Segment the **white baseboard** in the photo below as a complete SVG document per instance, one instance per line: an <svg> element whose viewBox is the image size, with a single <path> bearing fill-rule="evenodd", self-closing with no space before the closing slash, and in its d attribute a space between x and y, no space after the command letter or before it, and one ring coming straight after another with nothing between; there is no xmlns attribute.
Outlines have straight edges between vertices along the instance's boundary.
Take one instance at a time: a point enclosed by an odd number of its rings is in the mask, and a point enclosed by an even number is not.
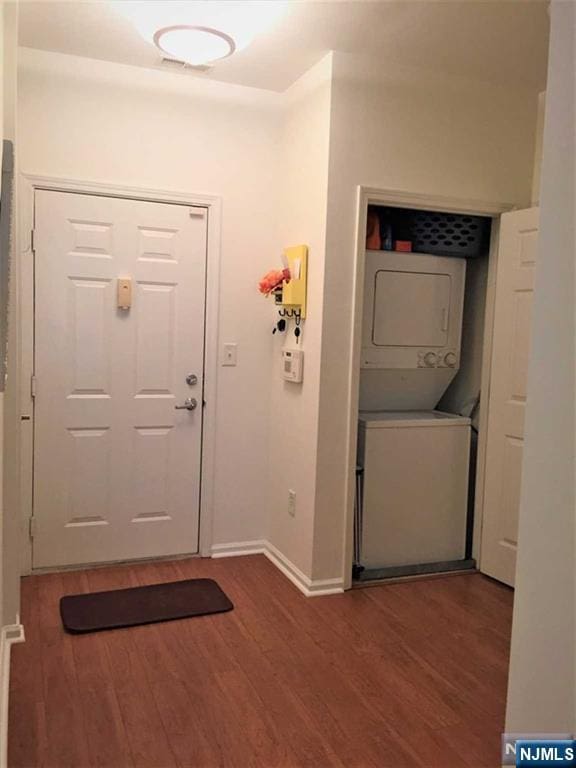
<svg viewBox="0 0 576 768"><path fill-rule="evenodd" d="M211 557L215 558L232 557L255 554L262 554L266 551L267 542L263 540L254 540L243 542L234 542L225 544L215 545L211 547Z"/></svg>
<svg viewBox="0 0 576 768"><path fill-rule="evenodd" d="M269 542L267 542L264 554L293 584L295 584L305 596L309 597L330 595L342 593L344 590L343 578L336 578L319 580L311 579L296 566L277 548Z"/></svg>
<svg viewBox="0 0 576 768"><path fill-rule="evenodd" d="M216 545L211 548L212 558L232 557L255 554L263 554L307 597L337 594L344 592L344 584L343 579L339 578L320 580L312 580L295 565L276 547L266 540L256 540L244 542L235 542L227 544Z"/></svg>
<svg viewBox="0 0 576 768"><path fill-rule="evenodd" d="M21 624L5 625L0 631L0 768L7 768L8 715L10 670L10 664L11 646L16 643L23 642L25 639L23 626Z"/></svg>

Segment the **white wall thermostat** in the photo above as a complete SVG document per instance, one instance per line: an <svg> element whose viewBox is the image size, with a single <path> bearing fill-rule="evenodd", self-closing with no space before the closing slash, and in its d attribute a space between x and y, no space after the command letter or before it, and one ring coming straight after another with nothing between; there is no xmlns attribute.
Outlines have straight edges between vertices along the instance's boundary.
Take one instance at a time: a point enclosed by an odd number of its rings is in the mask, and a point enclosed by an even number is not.
<svg viewBox="0 0 576 768"><path fill-rule="evenodd" d="M296 383L302 382L303 376L303 351L291 349L284 349L282 352L283 374L284 380Z"/></svg>

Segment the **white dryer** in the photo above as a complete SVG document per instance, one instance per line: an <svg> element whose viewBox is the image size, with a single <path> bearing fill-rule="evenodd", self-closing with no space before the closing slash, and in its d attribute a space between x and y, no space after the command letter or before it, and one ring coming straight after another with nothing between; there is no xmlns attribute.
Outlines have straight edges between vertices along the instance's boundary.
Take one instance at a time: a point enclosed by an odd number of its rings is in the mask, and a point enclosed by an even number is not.
<svg viewBox="0 0 576 768"><path fill-rule="evenodd" d="M470 419L437 411L386 412L360 412L358 440L358 461L363 470L361 564L367 569L372 569L460 560L465 558L470 430Z"/></svg>
<svg viewBox="0 0 576 768"><path fill-rule="evenodd" d="M434 408L459 369L462 319L466 265L466 259L415 253L366 251L360 389L360 406L362 410L419 410Z"/></svg>

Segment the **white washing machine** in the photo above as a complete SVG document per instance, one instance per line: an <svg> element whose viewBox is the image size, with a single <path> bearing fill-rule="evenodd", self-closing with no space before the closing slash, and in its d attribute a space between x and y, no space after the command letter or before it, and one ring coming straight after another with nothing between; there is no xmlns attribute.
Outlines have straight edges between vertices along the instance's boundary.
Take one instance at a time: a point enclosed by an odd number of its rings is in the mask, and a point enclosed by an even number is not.
<svg viewBox="0 0 576 768"><path fill-rule="evenodd" d="M373 569L459 560L465 558L470 432L470 419L437 411L368 412L359 413L358 459L363 471L361 562L366 569Z"/></svg>

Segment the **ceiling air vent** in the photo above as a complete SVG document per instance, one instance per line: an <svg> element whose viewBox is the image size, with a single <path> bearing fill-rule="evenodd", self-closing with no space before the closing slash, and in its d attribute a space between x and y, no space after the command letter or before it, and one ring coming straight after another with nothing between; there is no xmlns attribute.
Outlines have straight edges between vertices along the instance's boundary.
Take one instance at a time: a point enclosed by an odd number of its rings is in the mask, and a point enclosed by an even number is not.
<svg viewBox="0 0 576 768"><path fill-rule="evenodd" d="M209 72L213 67L209 65L192 65L180 60L168 57L162 57L160 64L160 67L166 69L170 69L174 71L191 72Z"/></svg>

